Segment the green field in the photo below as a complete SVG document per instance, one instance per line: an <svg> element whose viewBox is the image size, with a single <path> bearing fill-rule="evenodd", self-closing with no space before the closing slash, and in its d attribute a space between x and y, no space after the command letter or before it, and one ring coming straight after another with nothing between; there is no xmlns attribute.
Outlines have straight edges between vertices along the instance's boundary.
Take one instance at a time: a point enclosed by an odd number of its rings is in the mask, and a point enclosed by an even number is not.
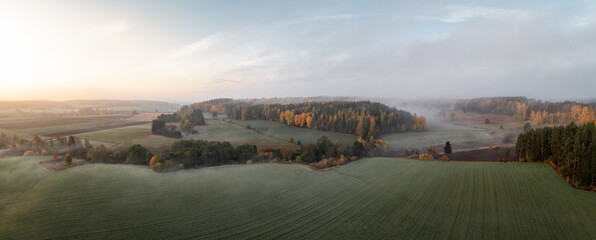
<svg viewBox="0 0 596 240"><path fill-rule="evenodd" d="M287 140L293 137L295 141L300 140L304 144L316 143L319 138L326 135L332 142L338 141L342 141L350 144L357 140L357 136L352 134L336 133L324 131L320 131L304 128L294 127L278 122L259 120L249 120L245 121L232 121L244 126L249 125L254 129L271 136Z"/></svg>
<svg viewBox="0 0 596 240"><path fill-rule="evenodd" d="M117 128L123 125L128 124L143 124L144 122L133 121L125 120L111 120L107 121L103 121L77 124L59 125L46 127L36 128L30 128L18 130L18 132L24 133L29 135L38 134L41 136L47 136L49 137L59 135L66 135L62 133L68 132L72 132L74 133L79 132L96 131L101 128Z"/></svg>
<svg viewBox="0 0 596 240"><path fill-rule="evenodd" d="M16 134L25 138L30 138L35 134L45 137L64 136L73 135L81 133L90 132L136 125L147 123L147 121L139 121L127 120L131 115L95 115L93 116L54 117L41 117L19 118L8 118L0 119L0 131L10 134Z"/></svg>
<svg viewBox="0 0 596 240"><path fill-rule="evenodd" d="M314 172L300 166L274 164L232 165L175 172L166 174L154 173L146 166L96 164L76 167L57 172L47 172L37 164L43 157L18 157L0 159L0 238L32 239L41 238L89 239L136 238L140 239L187 238L223 238L286 239L290 238L357 239L578 239L596 239L596 193L573 189L554 173L545 163L481 163L443 162L377 158L360 160L326 172Z"/></svg>
<svg viewBox="0 0 596 240"><path fill-rule="evenodd" d="M380 138L389 144L390 149L399 150L422 149L426 149L431 147L435 147L441 151L446 141L450 141L454 151L464 149L474 148L496 144L495 137L489 133L486 129L475 128L463 126L458 126L445 123L429 122L426 131L420 132L412 132L385 134L380 137Z"/></svg>
<svg viewBox="0 0 596 240"><path fill-rule="evenodd" d="M110 143L114 147L125 149L134 144L140 144L153 152L158 152L167 149L173 143L179 139L169 138L151 134L151 123L143 125L99 131L77 135L82 139L87 138L91 140Z"/></svg>
<svg viewBox="0 0 596 240"><path fill-rule="evenodd" d="M236 146L244 144L255 144L259 149L272 148L279 148L279 146L284 146L293 149L297 146L284 140L273 137L227 122L216 120L206 120L207 125L194 127L198 132L197 134L186 136L182 139L197 139L211 141L229 141L232 145ZM133 144L140 144L154 152L163 150L179 139L169 138L151 134L151 123L137 126L93 132L79 135L80 138L87 138L91 140L114 143L119 147L127 147Z"/></svg>
<svg viewBox="0 0 596 240"><path fill-rule="evenodd" d="M259 149L272 148L279 148L279 146L284 146L293 149L297 146L285 140L277 138L256 132L255 130L247 129L236 124L217 120L206 120L206 125L194 127L198 132L198 134L183 137L188 140L189 138L210 141L229 141L232 145L236 146L244 144L255 144Z"/></svg>

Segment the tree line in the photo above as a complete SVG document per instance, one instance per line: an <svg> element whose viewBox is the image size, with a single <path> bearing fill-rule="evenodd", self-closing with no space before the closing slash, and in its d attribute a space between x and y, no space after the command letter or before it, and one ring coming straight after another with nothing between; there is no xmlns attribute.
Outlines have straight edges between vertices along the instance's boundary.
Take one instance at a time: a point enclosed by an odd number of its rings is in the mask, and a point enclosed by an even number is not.
<svg viewBox="0 0 596 240"><path fill-rule="evenodd" d="M215 166L232 163L244 163L257 154L257 149L255 145L246 144L235 148L228 142L207 141L190 139L178 141L172 144L170 148L152 157L149 163L150 167L155 171L159 172L166 171L172 171L178 169L187 169L202 166Z"/></svg>
<svg viewBox="0 0 596 240"><path fill-rule="evenodd" d="M445 118L451 119L456 118L458 113L463 112L468 112L490 114L488 113L501 114L515 117L521 120L529 120L535 124L566 124L573 121L577 124L583 124L596 121L596 107L592 105L579 103L570 101L560 102L545 102L537 100L528 99L524 97L496 97L494 98L480 98L464 100L458 100L455 105L454 110L445 114Z"/></svg>
<svg viewBox="0 0 596 240"><path fill-rule="evenodd" d="M240 164L261 162L284 163L300 163L307 164L315 168L326 168L344 164L365 156L389 156L388 144L381 140L365 141L360 138L352 144L341 142L332 143L325 135L314 144L303 145L298 141L299 149L290 149L282 146L276 149L264 149L259 152L255 145L245 144L234 148L230 142L226 142L195 140L183 140L173 143L170 148L155 155L141 145L135 144L124 150L113 151L102 144L93 147L88 139L81 139L75 136L57 137L46 140L36 137L31 141L32 145L21 145L20 154L25 156L46 155L52 155L56 161L58 154L64 154L65 164L72 164L72 158L83 158L95 163L118 163L148 165L155 171L169 171L207 166L215 166L227 164ZM0 132L0 144L11 141L10 137ZM50 142L52 147L46 147L42 142ZM59 142L54 146L53 141Z"/></svg>
<svg viewBox="0 0 596 240"><path fill-rule="evenodd" d="M592 188L596 187L596 131L594 122L578 126L572 122L566 126L546 127L528 131L519 135L516 145L516 153L521 161L541 161L549 163L557 172L561 176L568 182L577 187L588 187Z"/></svg>
<svg viewBox="0 0 596 240"><path fill-rule="evenodd" d="M352 144L348 144L341 142L332 143L325 135L317 140L316 144L300 145L300 148L295 150L289 149L283 146L277 149L266 149L258 151L256 145L246 144L242 145L235 148L228 142L196 140L183 140L175 142L170 148L160 153L153 156L149 162L149 166L156 172L163 172L207 166L217 166L227 164L240 164L261 162L284 163L304 163L316 168L325 168L344 164L364 156L386 156L388 153L387 148L387 144L381 140L376 140L374 144L366 141L357 141Z"/></svg>
<svg viewBox="0 0 596 240"><path fill-rule="evenodd" d="M216 99L204 102L191 104L190 108L199 109L206 111L214 111L220 114L226 114L229 118L237 120L261 120L278 121L292 126L327 131L355 134L364 139L377 138L382 134L389 133L412 131L423 131L426 127L426 118L422 116L417 116L405 111L390 107L377 102L363 101L352 102L348 101L308 102L293 104L254 104L228 99Z"/></svg>

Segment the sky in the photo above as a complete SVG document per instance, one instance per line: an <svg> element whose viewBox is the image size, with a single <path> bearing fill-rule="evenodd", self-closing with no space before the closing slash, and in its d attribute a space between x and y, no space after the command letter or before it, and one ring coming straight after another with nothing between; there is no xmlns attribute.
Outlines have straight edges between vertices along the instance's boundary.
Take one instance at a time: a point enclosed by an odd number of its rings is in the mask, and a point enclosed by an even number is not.
<svg viewBox="0 0 596 240"><path fill-rule="evenodd" d="M549 100L596 98L596 1L413 1L179 1L47 0L41 1L19 0L0 0L0 100L134 99L191 102L223 97L246 98L302 96L344 96L406 98L467 98L489 96L524 96Z"/></svg>

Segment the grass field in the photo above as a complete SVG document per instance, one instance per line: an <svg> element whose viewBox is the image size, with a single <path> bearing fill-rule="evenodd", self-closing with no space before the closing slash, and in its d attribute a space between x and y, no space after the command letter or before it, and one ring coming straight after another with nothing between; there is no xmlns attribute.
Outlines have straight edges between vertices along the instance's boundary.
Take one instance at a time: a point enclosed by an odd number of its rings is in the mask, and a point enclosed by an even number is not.
<svg viewBox="0 0 596 240"><path fill-rule="evenodd" d="M294 144L244 128L235 124L216 120L206 120L207 125L194 127L198 132L197 134L186 136L182 139L197 139L211 141L229 141L232 145L236 146L244 144L255 144L259 149L272 148L279 148L279 146L284 146L293 149L297 147ZM151 123L142 125L87 133L79 135L80 138L86 138L97 141L115 143L119 147L126 148L133 144L140 144L154 152L158 152L167 148L173 143L180 139L168 138L151 134Z"/></svg>
<svg viewBox="0 0 596 240"><path fill-rule="evenodd" d="M313 130L304 128L292 127L279 122L260 120L249 120L245 121L232 121L244 126L249 125L254 129L271 136L287 140L293 137L295 142L299 140L304 144L316 143L319 138L326 135L332 142L339 141L343 141L350 144L357 140L357 136L356 135Z"/></svg>
<svg viewBox="0 0 596 240"><path fill-rule="evenodd" d="M153 152L158 152L167 149L173 143L180 139L169 138L157 135L151 135L151 124L145 124L136 126L92 132L78 135L81 139L87 138L90 140L112 143L112 146L123 150L134 144L140 144Z"/></svg>
<svg viewBox="0 0 596 240"><path fill-rule="evenodd" d="M33 239L37 238L96 239L129 238L152 239L175 238L225 238L286 239L290 238L363 239L596 239L596 193L573 189L554 173L545 163L475 163L426 161L395 159L363 159L326 172L313 172L300 166L271 164L233 165L160 174L142 166L94 164L76 167L56 172L47 172L37 165L44 157L0 158L0 238Z"/></svg>
<svg viewBox="0 0 596 240"><path fill-rule="evenodd" d="M229 141L232 145L236 146L244 144L255 144L259 149L274 148L279 148L279 146L284 146L292 149L296 148L296 145L291 143L286 140L280 139L260 133L250 129L247 129L241 126L227 122L216 120L206 120L207 125L194 127L198 132L198 134L186 136L185 139L198 139L210 141Z"/></svg>
<svg viewBox="0 0 596 240"><path fill-rule="evenodd" d="M380 138L389 144L390 149L397 150L409 150L413 149L424 150L434 146L441 152L445 143L449 140L454 151L456 150L473 148L495 144L495 137L486 130L484 129L468 127L436 122L429 122L427 126L427 130L423 132L411 132L387 134L382 135Z"/></svg>
<svg viewBox="0 0 596 240"><path fill-rule="evenodd" d="M28 118L16 119L10 118L0 120L0 130L9 133L15 133L27 137L37 134L48 137L73 135L83 133L103 130L143 124L148 121L139 121L127 120L131 115L98 115L96 116L64 117L48 117Z"/></svg>

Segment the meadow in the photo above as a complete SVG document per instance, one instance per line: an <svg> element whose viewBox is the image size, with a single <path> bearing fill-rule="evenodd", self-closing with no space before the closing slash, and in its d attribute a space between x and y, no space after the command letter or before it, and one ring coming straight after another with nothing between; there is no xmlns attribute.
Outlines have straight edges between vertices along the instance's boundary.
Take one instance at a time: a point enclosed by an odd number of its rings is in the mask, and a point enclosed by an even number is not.
<svg viewBox="0 0 596 240"><path fill-rule="evenodd" d="M393 150L418 150L422 152L430 147L434 147L442 151L445 142L450 141L454 151L464 149L476 148L501 143L496 136L492 135L489 130L477 127L461 126L447 123L435 122L428 122L426 131L420 132L411 132L384 134L380 138L389 144L389 148Z"/></svg>
<svg viewBox="0 0 596 240"><path fill-rule="evenodd" d="M237 146L244 144L255 144L259 149L276 148L283 146L292 149L296 148L296 145L284 140L262 134L235 124L218 120L213 120L207 119L206 125L198 126L194 128L199 133L183 137L182 139L193 139L211 141L229 141L232 145ZM154 152L156 152L167 149L171 144L181 139L169 138L151 134L151 124L145 124L136 126L87 133L78 135L81 138L86 138L97 141L113 143L117 148L126 148L133 144L140 144Z"/></svg>
<svg viewBox="0 0 596 240"><path fill-rule="evenodd" d="M24 137L30 137L36 134L47 137L75 135L82 133L91 132L137 125L148 123L144 121L129 120L130 115L96 115L94 116L57 117L54 117L11 118L0 119L0 131L18 134Z"/></svg>
<svg viewBox="0 0 596 240"><path fill-rule="evenodd" d="M385 158L364 159L324 172L311 171L301 166L271 164L231 165L175 172L165 174L155 173L145 166L98 164L80 166L56 172L48 172L37 164L45 157L16 157L0 159L0 238L34 239L38 238L97 239L128 238L158 239L169 238L202 238L206 239L233 238L279 239L300 238L369 239L373 238L408 239L596 239L596 193L577 190L568 185L544 163L475 163L427 161Z"/></svg>
<svg viewBox="0 0 596 240"><path fill-rule="evenodd" d="M245 126L248 125L253 129L257 130L262 133L279 138L288 140L292 137L296 143L299 139L304 144L314 144L321 136L326 136L333 142L342 141L350 144L357 140L357 136L352 134L337 133L325 131L320 131L311 129L288 126L289 125L283 123L263 120L252 120L240 121L232 120L232 122Z"/></svg>
<svg viewBox="0 0 596 240"><path fill-rule="evenodd" d="M158 152L167 149L173 143L179 139L169 138L163 136L151 134L151 124L145 124L136 126L105 130L86 133L78 135L81 139L87 138L92 141L95 141L109 143L114 149L125 150L130 146L134 144L140 144L153 152Z"/></svg>
<svg viewBox="0 0 596 240"><path fill-rule="evenodd" d="M211 120L208 119L204 125L193 128L199 132L197 134L185 136L184 139L196 139L210 141L229 141L232 145L237 146L244 144L255 144L259 149L274 148L279 148L279 146L283 146L292 149L296 148L297 146L286 139L282 139L260 133L252 129L248 129L240 125L228 122L229 121Z"/></svg>

